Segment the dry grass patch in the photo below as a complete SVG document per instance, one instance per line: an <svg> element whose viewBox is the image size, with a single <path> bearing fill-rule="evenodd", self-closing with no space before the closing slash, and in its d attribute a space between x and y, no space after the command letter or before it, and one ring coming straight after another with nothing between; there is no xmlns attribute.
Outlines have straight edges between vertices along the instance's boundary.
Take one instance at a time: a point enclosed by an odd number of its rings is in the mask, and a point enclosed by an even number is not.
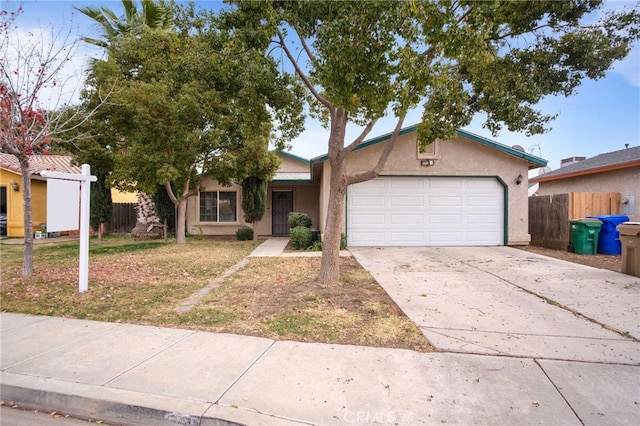
<svg viewBox="0 0 640 426"><path fill-rule="evenodd" d="M372 277L352 258L342 258L340 284L334 287L321 286L313 280L318 274L320 258L252 258L248 266L231 276L222 286L206 297L192 311L179 315L179 323L196 325L203 330L244 334L266 337L281 340L347 344L411 349L419 351L428 351L432 349L416 325L409 320Z"/></svg>
<svg viewBox="0 0 640 426"><path fill-rule="evenodd" d="M2 264L0 292L3 310L15 312L109 321L155 324L171 313L177 303L203 286L212 278L250 253L257 244L252 242L227 242L191 239L184 245L154 241L150 242L136 242L128 238L110 238L99 243L92 240L90 244L89 273L89 292L78 294L78 242L36 245L34 252L35 274L29 278L21 278L22 246L2 245Z"/></svg>
<svg viewBox="0 0 640 426"><path fill-rule="evenodd" d="M99 242L92 240L90 244L89 292L78 294L78 242L36 244L34 255L35 274L29 278L21 278L22 246L1 244L0 298L3 311L117 322L144 324L243 334L284 340L376 346L431 351L429 345L417 326L408 319L370 275L353 258L342 258L341 283L334 287L322 287L315 282L320 265L320 258L252 258L247 266L230 276L222 285L207 296L190 312L178 314L175 310L182 302L250 253L260 243L191 238L183 245L158 241L137 242L130 239L113 237Z"/></svg>

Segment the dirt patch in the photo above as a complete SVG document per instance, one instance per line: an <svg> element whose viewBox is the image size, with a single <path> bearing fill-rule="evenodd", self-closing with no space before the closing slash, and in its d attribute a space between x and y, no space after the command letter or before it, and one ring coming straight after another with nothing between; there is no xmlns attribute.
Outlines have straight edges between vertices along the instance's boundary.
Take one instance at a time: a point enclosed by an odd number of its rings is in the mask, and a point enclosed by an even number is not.
<svg viewBox="0 0 640 426"><path fill-rule="evenodd" d="M564 250L553 249L535 246L520 246L515 248L534 253L574 263L581 264L597 268L610 270L617 272L622 272L622 263L620 255L615 255L593 254L594 255L572 253Z"/></svg>

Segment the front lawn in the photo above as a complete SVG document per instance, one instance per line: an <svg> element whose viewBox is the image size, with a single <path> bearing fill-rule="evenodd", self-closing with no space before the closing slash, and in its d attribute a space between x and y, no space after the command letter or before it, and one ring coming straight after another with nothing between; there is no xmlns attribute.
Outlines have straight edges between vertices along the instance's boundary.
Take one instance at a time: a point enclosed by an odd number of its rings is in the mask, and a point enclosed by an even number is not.
<svg viewBox="0 0 640 426"><path fill-rule="evenodd" d="M259 243L224 240L189 238L184 245L154 241L137 242L125 237L110 237L100 242L92 239L90 243L89 278L89 292L78 294L78 242L36 244L34 251L34 276L26 279L19 277L22 263L22 245L0 245L2 267L0 289L1 307L3 311L117 322L144 324L251 335L283 340L391 347L427 351L431 348L416 325L409 320L370 275L353 258L342 258L342 282L334 288L320 286L314 281L319 267L320 258L251 258L248 265L229 277L190 311L180 314L175 310L182 302L225 270L249 254Z"/></svg>

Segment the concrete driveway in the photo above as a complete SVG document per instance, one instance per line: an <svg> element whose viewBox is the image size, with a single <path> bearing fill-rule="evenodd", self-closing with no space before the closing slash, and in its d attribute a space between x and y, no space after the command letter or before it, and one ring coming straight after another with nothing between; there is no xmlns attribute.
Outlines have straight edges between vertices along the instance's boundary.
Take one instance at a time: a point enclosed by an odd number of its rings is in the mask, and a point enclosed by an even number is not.
<svg viewBox="0 0 640 426"><path fill-rule="evenodd" d="M639 365L640 358L640 278L571 263L507 247L419 247L393 248L351 248L352 255L370 272L400 307L421 329L429 341L440 351L564 360Z"/></svg>

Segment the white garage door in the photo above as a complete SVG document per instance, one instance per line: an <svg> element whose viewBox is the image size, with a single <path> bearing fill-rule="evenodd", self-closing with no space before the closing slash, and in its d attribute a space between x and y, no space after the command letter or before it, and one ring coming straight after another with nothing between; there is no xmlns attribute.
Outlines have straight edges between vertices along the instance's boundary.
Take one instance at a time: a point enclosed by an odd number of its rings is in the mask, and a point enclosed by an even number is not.
<svg viewBox="0 0 640 426"><path fill-rule="evenodd" d="M504 202L503 187L493 178L429 177L381 177L369 181L349 186L347 198L347 226L348 244L352 246L487 246L502 245L504 241Z"/></svg>

